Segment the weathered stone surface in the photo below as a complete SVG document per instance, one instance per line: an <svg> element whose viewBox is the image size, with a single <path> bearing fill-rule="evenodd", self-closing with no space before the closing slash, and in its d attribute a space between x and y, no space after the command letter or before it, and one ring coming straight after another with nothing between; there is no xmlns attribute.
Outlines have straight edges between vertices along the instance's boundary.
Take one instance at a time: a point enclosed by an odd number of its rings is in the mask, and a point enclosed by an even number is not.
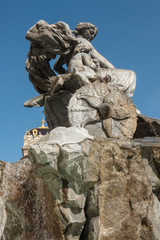
<svg viewBox="0 0 160 240"><path fill-rule="evenodd" d="M136 74L131 70L117 69L92 46L91 42L97 34L97 27L90 23L84 22L78 24L73 32L66 23L61 21L51 25L43 20L39 20L34 26L30 28L26 34L26 39L30 41L30 50L27 56L26 65L26 69L29 74L29 78L37 92L42 95L32 98L24 103L24 107L39 107L43 105L47 123L50 129L60 126L66 126L64 127L75 126L86 127L93 135L94 131L96 137L106 137L122 139L132 138L136 128L136 117L135 108L130 99L133 95L136 84ZM54 65L54 70L60 75L58 75L51 69L50 60L55 59L58 54L59 56Z"/></svg>
<svg viewBox="0 0 160 240"><path fill-rule="evenodd" d="M138 116L137 127L136 131L134 135L134 138L153 137L160 137L160 120L156 119L150 118L146 116L139 114Z"/></svg>
<svg viewBox="0 0 160 240"><path fill-rule="evenodd" d="M136 129L137 123L137 116L135 107L132 102L132 100L116 87L109 84L107 85L104 83L95 82L86 85L77 90L73 95L71 92L62 89L64 88L63 83L61 86L61 91L57 92L52 96L45 96L44 111L47 123L50 129L53 129L59 126L70 127L68 126L82 127L86 128L93 136L106 138L107 137L121 139L131 139Z"/></svg>
<svg viewBox="0 0 160 240"><path fill-rule="evenodd" d="M68 103L71 97L72 96L70 92L66 91L61 91L52 96L47 98L44 105L44 110L45 118L49 128L51 129L55 128L59 126L69 127L68 114L68 108L67 110Z"/></svg>
<svg viewBox="0 0 160 240"><path fill-rule="evenodd" d="M94 137L90 135L89 134L87 130L87 129L79 127L68 127L70 128L62 127L58 127L54 129L43 139L42 140L44 144L44 142L47 144L56 144L60 146L67 144L79 143L86 139L94 139Z"/></svg>
<svg viewBox="0 0 160 240"><path fill-rule="evenodd" d="M136 129L137 121L137 116L135 108L130 98L129 98L121 91L117 88L109 84L107 85L104 83L94 82L83 87L76 91L70 100L68 107L68 115L69 121L71 126L78 126L87 127L88 124L93 124L93 128L95 128L94 126L97 122L102 121L102 128L100 132L100 138L102 136L101 132L102 130L107 137L123 139L132 138L134 133ZM92 127L87 130L91 130L93 134Z"/></svg>
<svg viewBox="0 0 160 240"><path fill-rule="evenodd" d="M65 74L77 72L85 82L93 82L96 78L107 83L109 82L123 91L128 96L132 98L136 84L136 76L134 72L130 70L117 69L106 59L99 53L94 48L90 42L93 40L97 33L97 27L90 23L84 22L77 24L75 31L71 31L67 23L60 22L50 25L43 20L39 20L34 26L30 28L26 34L26 39L31 42L30 50L27 56L26 69L29 74L29 78L33 85L36 91L43 94L50 91L51 85L56 81L55 74L51 68L49 63L50 59L55 59L56 55L60 55L54 66L54 70L59 73L62 79L66 77ZM67 71L63 66L65 63L67 67Z"/></svg>
<svg viewBox="0 0 160 240"><path fill-rule="evenodd" d="M56 239L60 240L64 239L62 232L61 226L59 223L59 218L56 211L55 204L53 200L50 192L46 186L45 182L39 178L35 178L32 173L33 171L33 166L28 158L25 158L16 163L4 163L3 173L0 182L1 182L0 187L0 239L4 240L17 239L17 240L21 239L25 240L32 239L30 240L45 239L47 240L52 239Z"/></svg>
<svg viewBox="0 0 160 240"><path fill-rule="evenodd" d="M52 130L50 137L46 136L36 145L32 145L29 151L29 159L25 158L14 164L1 162L0 195L0 239L5 240L15 239L32 240L42 239L49 240L61 240L65 239L70 240L96 240L100 239L105 240L123 240L127 239L140 240L160 239L160 148L160 142L156 139L149 139L141 141L128 140L122 141L113 139L103 140L98 138L93 140L86 138L81 141L66 143L62 137L61 144L55 144Z"/></svg>

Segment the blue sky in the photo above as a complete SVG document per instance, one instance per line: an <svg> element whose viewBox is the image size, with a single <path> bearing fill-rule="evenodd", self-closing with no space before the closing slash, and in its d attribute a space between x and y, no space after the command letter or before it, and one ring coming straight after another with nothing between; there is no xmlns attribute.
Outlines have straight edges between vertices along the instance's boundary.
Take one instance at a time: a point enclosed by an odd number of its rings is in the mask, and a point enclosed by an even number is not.
<svg viewBox="0 0 160 240"><path fill-rule="evenodd" d="M1 78L1 88L0 101L1 115L0 122L1 126L0 147L0 160L12 162L16 161L22 156L21 151L21 147L23 144L23 139L25 131L41 125L43 108L36 108L28 109L23 107L23 103L27 100L37 95L28 79L28 75L25 69L25 62L27 54L29 50L29 43L25 38L25 32L39 20L43 19L51 24L61 20L67 22L72 30L78 22L90 22L94 24L98 27L98 34L92 43L97 50L112 63L115 67L125 69L131 69L135 71L137 76L137 84L134 96L133 101L144 115L156 118L160 118L160 109L159 105L160 99L160 24L160 0L101 0L97 1L93 0L78 1L72 0L65 1L43 0L30 0L26 1L20 0L1 0L0 5L0 29L1 33L0 42L0 50L1 56L0 60Z"/></svg>

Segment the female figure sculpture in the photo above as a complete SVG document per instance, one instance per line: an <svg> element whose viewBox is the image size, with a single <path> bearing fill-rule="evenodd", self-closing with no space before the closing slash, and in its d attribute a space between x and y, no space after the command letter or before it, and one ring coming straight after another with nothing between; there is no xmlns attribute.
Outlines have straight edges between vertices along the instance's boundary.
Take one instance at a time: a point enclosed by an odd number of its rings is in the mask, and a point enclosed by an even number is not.
<svg viewBox="0 0 160 240"><path fill-rule="evenodd" d="M134 72L130 70L117 69L105 58L100 54L95 49L90 42L93 40L97 33L97 28L93 24L87 23L80 23L76 26L75 31L71 31L68 25L63 22L59 22L55 24L51 25L47 24L45 21L41 20L26 33L26 38L31 41L31 49L28 55L27 61L26 68L30 75L30 79L38 92L43 93L47 92L50 88L50 84L54 85L56 77L54 72L50 69L49 64L49 60L55 58L57 54L60 55L54 66L54 70L58 73L61 78L66 78L70 77L65 74L72 73L76 73L82 80L85 84L97 80L105 82L116 86L124 92L130 97L134 96L133 95L136 84L136 76ZM65 63L68 69L62 68ZM41 73L45 72L41 70L46 70L44 75ZM34 60L36 57L36 61Z"/></svg>

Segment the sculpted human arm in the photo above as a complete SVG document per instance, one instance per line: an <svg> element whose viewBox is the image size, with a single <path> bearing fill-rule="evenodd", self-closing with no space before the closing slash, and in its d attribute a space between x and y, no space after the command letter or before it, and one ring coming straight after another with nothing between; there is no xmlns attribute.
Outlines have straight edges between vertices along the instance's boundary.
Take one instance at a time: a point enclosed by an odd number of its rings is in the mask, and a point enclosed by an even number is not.
<svg viewBox="0 0 160 240"><path fill-rule="evenodd" d="M58 73L60 74L64 74L68 72L67 71L63 66L66 62L64 56L60 56L57 60L54 66L54 70Z"/></svg>
<svg viewBox="0 0 160 240"><path fill-rule="evenodd" d="M99 62L101 68L115 68L110 62L99 53L98 54L98 50L97 52L93 47L92 50L90 53L90 54L93 59L97 59Z"/></svg>
<svg viewBox="0 0 160 240"><path fill-rule="evenodd" d="M92 61L90 56L87 54L83 53L81 54L82 56L82 61L84 65L90 67L92 69L96 70L97 67L95 63L93 62L95 61Z"/></svg>

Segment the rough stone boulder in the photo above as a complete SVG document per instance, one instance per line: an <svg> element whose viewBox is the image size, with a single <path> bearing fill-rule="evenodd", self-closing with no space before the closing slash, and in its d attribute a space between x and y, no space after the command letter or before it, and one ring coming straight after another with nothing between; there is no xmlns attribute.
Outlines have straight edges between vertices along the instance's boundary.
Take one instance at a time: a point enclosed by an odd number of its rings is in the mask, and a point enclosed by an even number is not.
<svg viewBox="0 0 160 240"><path fill-rule="evenodd" d="M92 138L86 129L73 127L69 128L60 127L53 130L47 135L43 137L40 143L31 146L29 153L29 157L22 159L18 162L13 164L1 162L0 181L0 239L33 240L41 239L48 240L99 240L123 240L127 239L138 240L159 240L160 238L160 164L160 142L159 138L144 140L123 140Z"/></svg>

